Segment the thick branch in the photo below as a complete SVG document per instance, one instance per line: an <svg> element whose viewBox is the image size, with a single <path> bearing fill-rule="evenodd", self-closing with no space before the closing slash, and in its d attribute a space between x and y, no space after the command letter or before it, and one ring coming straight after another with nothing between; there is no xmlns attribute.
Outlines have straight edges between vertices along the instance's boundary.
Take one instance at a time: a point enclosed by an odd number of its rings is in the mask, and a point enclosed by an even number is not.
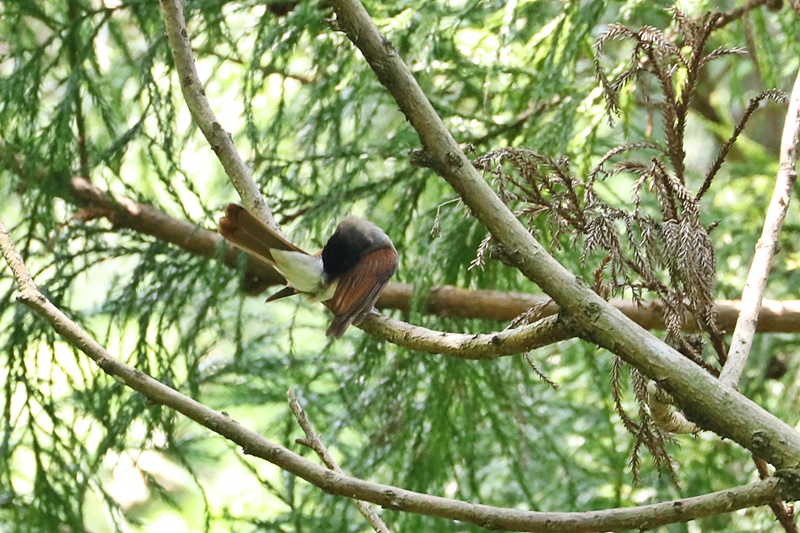
<svg viewBox="0 0 800 533"><path fill-rule="evenodd" d="M379 80L393 96L401 110L419 135L425 154L437 172L451 184L471 211L489 230L523 274L536 283L574 320L575 327L583 329L583 336L623 358L672 394L688 416L699 425L731 439L778 466L800 465L800 435L789 426L731 388L720 386L720 382L680 354L634 323L592 291L588 284L560 265L526 229L494 192L463 153L431 105L405 64L388 41L378 30L358 0L330 0L337 14L337 23L362 53Z"/></svg>
<svg viewBox="0 0 800 533"><path fill-rule="evenodd" d="M4 226L0 222L0 250L11 268L20 289L18 299L48 321L59 334L97 363L102 370L142 394L155 403L169 407L241 446L245 453L262 458L330 493L371 502L393 509L471 523L487 528L515 531L579 533L653 528L667 524L686 521L766 504L781 499L795 497L787 484L776 477L732 489L686 499L646 506L579 513L552 513L500 508L427 495L391 486L373 483L334 472L318 465L246 428L227 416L213 410L114 358L98 343L50 302L36 287Z"/></svg>
<svg viewBox="0 0 800 533"><path fill-rule="evenodd" d="M510 321L530 309L539 306L550 297L544 295L509 291L463 289L451 286L440 286L432 288L425 297L427 301L425 311L433 315L505 321ZM757 332L791 333L800 331L800 300L777 301L773 300L764 300L758 316ZM642 327L654 330L664 330L663 304L659 302L645 302L639 305L629 300L612 299L608 302ZM378 308L409 311L413 290L413 285L395 282L388 285L378 302ZM717 316L717 325L724 331L733 329L742 304L737 300L722 300L713 305ZM542 318L558 313L558 307L554 302L539 310ZM697 321L688 313L684 320L685 331L697 331Z"/></svg>
<svg viewBox="0 0 800 533"><path fill-rule="evenodd" d="M783 130L780 155L780 165L772 198L766 214L761 237L757 243L754 256L742 296L742 309L737 321L727 359L720 376L720 380L733 387L737 387L750 353L755 334L758 317L773 257L778 249L778 239L788 208L793 187L797 177L796 169L798 140L800 139L800 71L798 71L791 96Z"/></svg>
<svg viewBox="0 0 800 533"><path fill-rule="evenodd" d="M183 95L194 122L200 129L219 159L226 173L239 194L245 206L269 226L278 229L271 210L265 201L258 186L253 179L250 171L238 154L230 134L221 125L210 106L197 72L184 16L182 0L160 0L166 27L167 36L173 55Z"/></svg>

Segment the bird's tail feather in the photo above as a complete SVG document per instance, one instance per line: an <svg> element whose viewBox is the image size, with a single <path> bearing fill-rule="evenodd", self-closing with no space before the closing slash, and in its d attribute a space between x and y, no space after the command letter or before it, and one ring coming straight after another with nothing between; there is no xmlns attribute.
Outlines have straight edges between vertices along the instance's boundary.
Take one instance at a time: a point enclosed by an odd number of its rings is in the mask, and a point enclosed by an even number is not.
<svg viewBox="0 0 800 533"><path fill-rule="evenodd" d="M264 224L243 207L236 204L229 204L226 209L226 216L219 220L219 231L226 239L235 245L267 261L274 266L275 262L271 249L294 251L305 253L303 250L291 243L275 231Z"/></svg>
<svg viewBox="0 0 800 533"><path fill-rule="evenodd" d="M287 297L297 294L297 290L291 286L287 286L282 289L268 297L266 302L269 302Z"/></svg>

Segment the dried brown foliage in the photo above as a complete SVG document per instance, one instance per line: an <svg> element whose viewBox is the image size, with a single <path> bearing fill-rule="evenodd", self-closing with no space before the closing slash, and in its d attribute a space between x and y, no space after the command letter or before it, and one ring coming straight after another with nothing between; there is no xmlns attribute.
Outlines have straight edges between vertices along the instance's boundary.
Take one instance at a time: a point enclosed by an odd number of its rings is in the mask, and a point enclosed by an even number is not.
<svg viewBox="0 0 800 533"><path fill-rule="evenodd" d="M549 226L554 248L568 235L569 243L582 243L582 262L600 261L593 275L594 290L605 296L628 294L636 301L641 301L644 293L662 302L666 327L665 340L686 356L715 375L727 352L713 310L716 264L714 245L709 233L714 227L701 222L701 201L752 114L764 99L781 100L779 91L766 91L753 99L727 142L723 144L696 193L687 188L685 161L685 133L687 117L701 69L711 61L732 54L743 54L742 48L705 49L719 16L710 13L694 20L675 9L673 27L668 33L650 26L635 30L613 23L597 42L595 58L596 72L604 94L609 121L620 114L620 94L626 89L635 90L638 99L661 112L662 141L645 140L627 143L609 150L584 178L574 175L566 157L555 158L522 148L502 148L476 158L475 167L494 176L499 195L532 228L544 219ZM664 445L669 436L654 424L646 406L646 381L636 370L631 371L632 388L638 407L638 422L623 409L622 380L617 360L612 377L612 390L617 410L626 429L636 437L631 463L635 476L639 468L639 449L647 446L660 470L673 472L673 465ZM615 205L604 197L602 183L623 173L635 179L629 205ZM614 40L632 46L629 60L610 75L601 61L604 48ZM474 265L481 265L489 248L490 236L482 243ZM702 334L688 335L683 332L686 320L694 320ZM710 341L717 361L704 358L704 346Z"/></svg>

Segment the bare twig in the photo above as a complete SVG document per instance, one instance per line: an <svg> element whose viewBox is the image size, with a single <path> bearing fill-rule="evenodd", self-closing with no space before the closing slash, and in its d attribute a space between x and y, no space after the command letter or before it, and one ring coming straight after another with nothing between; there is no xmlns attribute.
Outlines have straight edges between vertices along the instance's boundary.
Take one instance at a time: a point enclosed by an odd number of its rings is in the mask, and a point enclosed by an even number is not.
<svg viewBox="0 0 800 533"><path fill-rule="evenodd" d="M766 4L775 4L774 0L746 0L744 5L727 12L721 14L714 24L714 29L719 29L736 20L742 17L752 10Z"/></svg>
<svg viewBox="0 0 800 533"><path fill-rule="evenodd" d="M720 380L730 386L737 388L751 350L757 326L759 309L760 310L772 260L778 248L778 237L787 212L792 190L796 180L797 148L800 137L800 71L798 71L786 116L781 144L780 165L772 198L766 214L762 235L758 242L742 296L742 310L738 317L726 363L721 371ZM770 507L781 525L787 533L798 532L794 519L782 502L772 502ZM766 463L754 454L753 458L762 478L767 476Z"/></svg>
<svg viewBox="0 0 800 533"><path fill-rule="evenodd" d="M320 436L314 429L312 424L297 398L290 388L287 392L290 408L296 419L307 436L302 439L296 439L296 442L312 449L329 469L340 474L345 474L329 453ZM377 533L390 533L390 531L373 507L366 502L356 499L355 501L360 512Z"/></svg>
<svg viewBox="0 0 800 533"><path fill-rule="evenodd" d="M82 99L83 97L82 84L78 84L76 91L74 102L75 123L77 132L77 148L79 159L79 168L81 176L88 179L90 171L85 122ZM76 72L81 70L81 64L78 55L78 48L81 41L80 35L81 13L79 13L79 4L74 0L69 0L67 8L70 26L67 36L67 48L71 74L77 77Z"/></svg>
<svg viewBox="0 0 800 533"><path fill-rule="evenodd" d="M201 130L223 166L229 178L239 194L246 208L271 227L278 229L273 213L265 201L248 168L242 160L235 147L232 138L219 122L209 104L195 66L194 58L183 12L183 0L160 0L166 26L167 36L173 55L184 98L191 113L193 120Z"/></svg>
<svg viewBox="0 0 800 533"><path fill-rule="evenodd" d="M429 166L450 183L470 210L487 228L508 253L510 261L554 299L584 338L617 354L671 394L690 419L702 421L702 426L731 439L780 467L800 464L800 435L792 428L731 388L720 386L717 380L678 352L632 322L592 291L589 284L560 265L519 221L481 176L460 148L428 100L407 66L386 37L382 35L358 0L329 0L337 14L337 24L359 49L379 80L393 96L397 104L419 136Z"/></svg>
<svg viewBox="0 0 800 533"><path fill-rule="evenodd" d="M787 507L784 502L779 501L768 504L770 508L773 512L786 533L798 533L798 529L794 519L794 511L792 507ZM763 459L753 456L752 458L757 469L760 479L764 480L770 478L769 468L767 463Z"/></svg>
<svg viewBox="0 0 800 533"><path fill-rule="evenodd" d="M796 497L789 484L776 477L727 490L696 497L646 506L579 513L547 513L494 507L427 495L391 486L373 483L337 473L316 464L244 427L228 416L211 409L113 357L98 343L50 302L36 287L4 226L0 222L0 249L15 277L20 291L18 299L50 323L68 342L91 358L103 371L142 394L155 403L169 407L241 446L244 453L261 458L305 480L329 493L371 502L388 508L476 524L486 528L516 531L577 533L652 528L667 524L692 520L770 503L779 499Z"/></svg>
<svg viewBox="0 0 800 533"><path fill-rule="evenodd" d="M796 180L797 148L800 135L800 72L799 70L791 95L782 136L781 146L780 165L772 198L766 214L762 235L758 242L742 296L742 308L733 335L727 361L721 372L720 381L732 387L737 387L750 352L756 330L758 316L772 260L778 248L778 238L788 207L793 187Z"/></svg>

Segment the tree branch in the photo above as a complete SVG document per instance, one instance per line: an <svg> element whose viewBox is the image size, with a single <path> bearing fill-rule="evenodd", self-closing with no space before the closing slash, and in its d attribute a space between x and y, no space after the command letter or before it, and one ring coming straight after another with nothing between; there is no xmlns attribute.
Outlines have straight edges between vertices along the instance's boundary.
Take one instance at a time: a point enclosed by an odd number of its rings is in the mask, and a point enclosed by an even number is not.
<svg viewBox="0 0 800 533"><path fill-rule="evenodd" d="M469 360L484 360L517 354L576 337L570 326L555 316L548 317L531 324L512 329L486 334L464 334L441 332L410 324L381 315L373 313L357 327L370 334L384 339L396 345L428 353L446 355Z"/></svg>
<svg viewBox="0 0 800 533"><path fill-rule="evenodd" d="M787 507L782 500L768 504L774 514L786 533L798 533L798 529L794 519L794 511L792 507ZM770 477L768 465L764 460L755 456L751 456L757 469L760 479L764 480Z"/></svg>
<svg viewBox="0 0 800 533"><path fill-rule="evenodd" d="M539 294L481 289L467 289L446 285L431 288L426 297L427 304L424 311L438 316L472 318L505 321L510 321L530 309L541 305L549 297ZM763 299L757 322L757 331L763 333L791 333L800 332L800 300L777 301ZM608 302L645 329L664 330L663 303L656 301L638 303L622 299L612 299ZM388 285L378 302L378 308L410 311L413 286L409 284L394 282ZM741 308L741 302L737 300L720 300L714 304L718 327L723 330L732 330ZM557 304L551 303L540 309L540 316L544 317L556 314L559 308ZM685 331L697 331L697 321L688 313L683 322Z"/></svg>
<svg viewBox="0 0 800 533"><path fill-rule="evenodd" d="M742 17L751 11L766 4L768 9L774 9L777 4L777 9L780 9L781 5L781 1L771 0L746 0L744 5L727 12L721 13L714 25L714 29L719 29Z"/></svg>
<svg viewBox="0 0 800 533"><path fill-rule="evenodd" d="M673 396L692 421L736 442L779 467L785 467L800 464L800 435L788 425L729 387L719 386L720 382L680 354L631 321L592 290L586 282L560 265L528 231L493 191L459 147L433 108L406 65L388 41L378 30L359 0L329 0L337 15L337 24L360 50L379 80L387 89L419 136L424 151L438 173L451 184L474 215L485 225L522 273L541 287L582 330L582 336L618 355L652 379Z"/></svg>
<svg viewBox="0 0 800 533"><path fill-rule="evenodd" d="M800 138L800 71L798 71L790 99L782 136L780 162L772 198L766 214L762 234L756 245L754 256L742 296L742 308L737 321L726 363L721 371L720 380L731 387L737 387L750 353L755 334L758 317L773 257L778 249L778 239L788 208L793 187L796 180L797 149Z"/></svg>
<svg viewBox="0 0 800 533"><path fill-rule="evenodd" d="M75 216L87 220L100 217L108 218L116 227L128 228L140 233L153 236L163 241L172 243L189 252L211 259L219 256L220 248L225 249L222 255L224 263L235 268L239 251L218 234L186 221L174 218L148 204L140 203L120 195L111 196L84 179L76 177L71 180L73 195L78 202L87 207L88 211L80 212ZM280 284L285 282L284 278L277 273L271 265L250 255L247 266L248 272L259 277L263 283L262 291L268 285Z"/></svg>
<svg viewBox="0 0 800 533"><path fill-rule="evenodd" d="M16 280L20 291L18 299L50 323L65 340L87 355L106 373L144 395L153 402L171 408L242 447L244 453L261 458L303 479L329 493L371 502L387 508L472 523L485 528L515 531L572 533L648 529L672 523L683 522L765 504L784 498L799 497L787 482L775 477L727 490L685 499L638 507L574 513L553 513L501 508L427 495L391 486L366 481L337 473L318 465L246 428L228 416L211 409L113 357L98 343L49 301L36 287L4 226L0 221L0 249Z"/></svg>
<svg viewBox="0 0 800 533"><path fill-rule="evenodd" d="M182 0L160 0L168 41L173 54L176 69L185 101L195 123L200 129L216 154L231 182L239 194L245 207L272 228L279 229L270 208L266 203L248 168L239 156L230 134L224 130L210 106L197 72L184 16Z"/></svg>
<svg viewBox="0 0 800 533"><path fill-rule="evenodd" d="M329 453L320 436L315 430L310 420L291 389L287 393L290 408L296 419L306 435L305 439L296 439L296 442L312 449L329 469L339 474L345 474ZM360 500L354 500L360 512L377 533L391 533L380 517L375 509L367 503Z"/></svg>

